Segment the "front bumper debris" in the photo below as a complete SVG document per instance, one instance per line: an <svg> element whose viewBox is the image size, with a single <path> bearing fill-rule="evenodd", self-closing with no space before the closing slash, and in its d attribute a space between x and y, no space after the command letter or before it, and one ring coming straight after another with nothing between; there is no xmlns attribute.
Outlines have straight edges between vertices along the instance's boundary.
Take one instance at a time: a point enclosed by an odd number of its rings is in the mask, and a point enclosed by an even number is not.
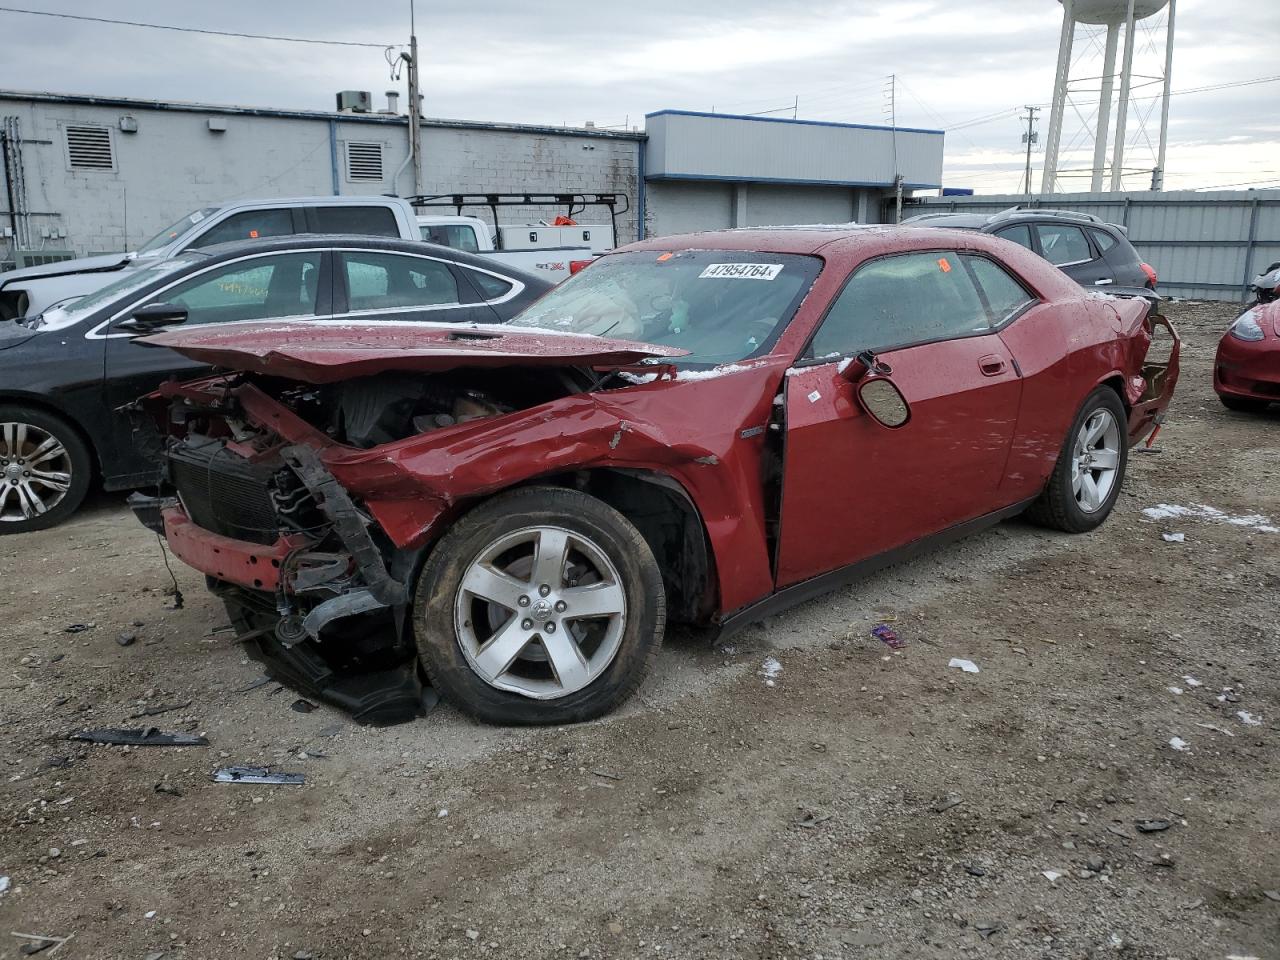
<svg viewBox="0 0 1280 960"><path fill-rule="evenodd" d="M307 540L300 536L281 536L272 544L266 545L237 540L214 533L196 525L179 506L171 506L162 510L164 532L170 548L177 557L190 566L212 577L249 589L273 593L279 588L285 563L292 553L306 546Z"/></svg>

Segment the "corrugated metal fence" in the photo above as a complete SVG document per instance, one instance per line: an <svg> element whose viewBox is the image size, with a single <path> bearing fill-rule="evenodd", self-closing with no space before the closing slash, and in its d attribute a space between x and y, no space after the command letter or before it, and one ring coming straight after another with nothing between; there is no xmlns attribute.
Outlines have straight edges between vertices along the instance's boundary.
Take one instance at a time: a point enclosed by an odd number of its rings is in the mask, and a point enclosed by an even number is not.
<svg viewBox="0 0 1280 960"><path fill-rule="evenodd" d="M1280 191L1267 191L1088 193L1046 195L1028 200L1022 195L927 198L904 207L904 217L928 213L994 213L1016 205L1070 210L1094 215L1127 228L1129 237L1144 259L1158 270L1160 290L1170 295L1192 298L1244 300L1250 280L1267 266L1280 260Z"/></svg>

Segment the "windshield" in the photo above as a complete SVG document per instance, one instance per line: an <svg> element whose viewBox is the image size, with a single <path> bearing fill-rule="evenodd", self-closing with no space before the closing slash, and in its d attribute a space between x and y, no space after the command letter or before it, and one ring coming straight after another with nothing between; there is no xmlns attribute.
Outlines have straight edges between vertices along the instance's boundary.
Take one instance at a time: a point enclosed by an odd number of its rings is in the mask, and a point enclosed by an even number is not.
<svg viewBox="0 0 1280 960"><path fill-rule="evenodd" d="M789 321L821 269L821 260L808 256L737 251L634 252L605 256L552 290L508 323L557 331L590 334L677 347L690 351L690 356L679 358L678 364L711 365L729 363L765 353Z"/></svg>
<svg viewBox="0 0 1280 960"><path fill-rule="evenodd" d="M112 301L126 297L130 293L144 288L148 285L191 264L196 258L186 256L177 258L156 261L148 266L140 268L126 268L116 280L92 292L48 309L35 320L31 325L45 331L59 330L73 325Z"/></svg>
<svg viewBox="0 0 1280 960"><path fill-rule="evenodd" d="M154 251L166 246L197 224L218 211L217 207L209 207L200 209L190 213L154 236L138 249L138 253L146 253Z"/></svg>

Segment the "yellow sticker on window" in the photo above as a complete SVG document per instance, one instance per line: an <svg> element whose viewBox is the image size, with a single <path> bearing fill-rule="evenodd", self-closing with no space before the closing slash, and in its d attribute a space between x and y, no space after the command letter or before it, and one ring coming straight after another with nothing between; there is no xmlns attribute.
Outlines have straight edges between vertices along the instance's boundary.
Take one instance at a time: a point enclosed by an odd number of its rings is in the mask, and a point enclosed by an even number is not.
<svg viewBox="0 0 1280 960"><path fill-rule="evenodd" d="M941 271L948 274L952 268L947 258L944 257L937 260L938 265Z"/></svg>

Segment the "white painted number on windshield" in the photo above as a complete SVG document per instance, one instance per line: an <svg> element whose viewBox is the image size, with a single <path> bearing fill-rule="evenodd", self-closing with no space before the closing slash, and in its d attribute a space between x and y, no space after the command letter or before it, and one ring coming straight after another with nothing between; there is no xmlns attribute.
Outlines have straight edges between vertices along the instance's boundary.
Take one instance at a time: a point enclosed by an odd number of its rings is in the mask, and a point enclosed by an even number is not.
<svg viewBox="0 0 1280 960"><path fill-rule="evenodd" d="M783 264L735 263L714 263L707 266L698 278L741 279L764 280L772 281L779 275L783 268Z"/></svg>

